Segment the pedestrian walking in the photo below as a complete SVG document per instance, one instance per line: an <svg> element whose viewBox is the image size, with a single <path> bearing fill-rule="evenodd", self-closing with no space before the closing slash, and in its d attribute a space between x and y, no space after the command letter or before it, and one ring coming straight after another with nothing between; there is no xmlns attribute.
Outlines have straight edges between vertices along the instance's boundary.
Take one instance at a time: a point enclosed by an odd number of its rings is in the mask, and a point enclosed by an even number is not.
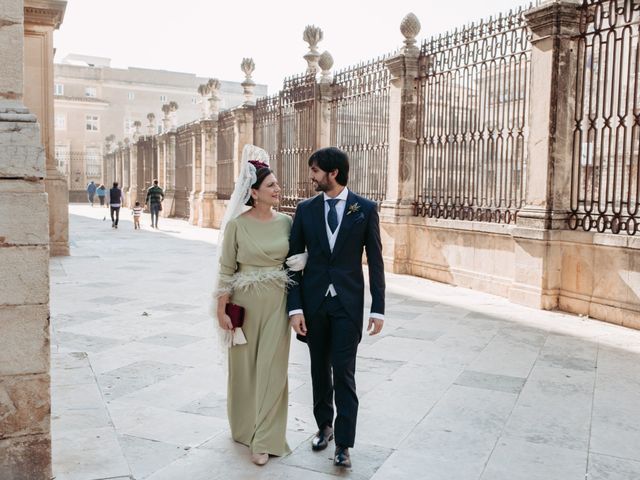
<svg viewBox="0 0 640 480"><path fill-rule="evenodd" d="M161 187L158 186L158 180L154 180L153 185L148 189L145 202L145 205L148 205L151 215L152 228L158 228L158 222L159 212L162 211L162 202L164 199L164 193Z"/></svg>
<svg viewBox="0 0 640 480"><path fill-rule="evenodd" d="M247 145L243 149L242 168L223 218L220 233L219 261L215 277L217 305L215 310L219 326L218 332L228 351L227 411L231 434L234 440L249 447L252 460L258 466L266 465L270 456L284 456L291 452L286 440L286 430L288 411L288 365L290 342L290 331L287 324L286 299L289 276L284 267L292 221L290 217L276 211L279 201L281 189L270 167L268 154L258 147ZM302 261L296 267L301 270L305 266ZM245 213L245 206L251 207Z"/></svg>
<svg viewBox="0 0 640 480"><path fill-rule="evenodd" d="M377 204L348 190L349 162L347 154L335 146L316 150L308 160L310 180L319 194L298 204L291 229L289 257L307 251L309 260L303 271L292 274L293 281L287 299L290 322L299 339L306 342L309 348L313 399L313 411L318 430L311 443L312 451L322 451L335 436L334 466L352 468L349 449L354 446L359 402L356 392L355 373L357 350L362 336L365 286L362 267L362 252L366 250L371 298L368 330L370 335L377 335L384 326L385 278Z"/></svg>
<svg viewBox="0 0 640 480"><path fill-rule="evenodd" d="M132 212L134 223L134 229L140 229L140 219L142 214L143 208L140 204L140 202L136 201L134 206L132 210Z"/></svg>
<svg viewBox="0 0 640 480"><path fill-rule="evenodd" d="M105 185L103 184L102 184L97 188L96 192L96 196L97 195L100 202L101 207L105 205L106 194L107 194Z"/></svg>
<svg viewBox="0 0 640 480"><path fill-rule="evenodd" d="M118 182L114 182L112 187L109 192L110 198L110 212L112 223L112 228L118 228L119 215L120 209L123 201L123 197L122 190L118 186Z"/></svg>
<svg viewBox="0 0 640 480"><path fill-rule="evenodd" d="M89 181L91 182L87 185L87 189L86 189L88 197L88 200L93 208L94 198L94 197L96 193L97 187L94 181Z"/></svg>

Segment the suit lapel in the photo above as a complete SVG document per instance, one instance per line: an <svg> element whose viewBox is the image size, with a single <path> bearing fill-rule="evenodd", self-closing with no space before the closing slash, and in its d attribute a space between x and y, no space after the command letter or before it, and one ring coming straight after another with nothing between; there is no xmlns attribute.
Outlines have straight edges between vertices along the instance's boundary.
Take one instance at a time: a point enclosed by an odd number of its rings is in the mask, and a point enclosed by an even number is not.
<svg viewBox="0 0 640 480"><path fill-rule="evenodd" d="M312 213L311 220L313 223L321 245L323 250L328 258L331 254L330 245L327 237L324 207L324 194L318 194L312 204Z"/></svg>
<svg viewBox="0 0 640 480"><path fill-rule="evenodd" d="M344 245L349 235L349 232L353 225L356 215L349 215L349 207L355 203L357 203L355 194L353 192L349 191L342 220L332 254L331 255L332 257L336 256Z"/></svg>

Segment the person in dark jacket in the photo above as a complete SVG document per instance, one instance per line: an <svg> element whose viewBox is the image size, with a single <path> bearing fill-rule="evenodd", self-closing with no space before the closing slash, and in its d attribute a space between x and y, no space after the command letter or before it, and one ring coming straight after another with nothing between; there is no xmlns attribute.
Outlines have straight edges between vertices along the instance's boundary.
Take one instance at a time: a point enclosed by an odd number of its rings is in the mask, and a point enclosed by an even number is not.
<svg viewBox="0 0 640 480"><path fill-rule="evenodd" d="M289 257L308 251L308 260L302 272L294 272L287 302L291 325L300 340L306 341L310 354L314 409L314 415L319 429L312 441L312 450L323 450L334 436L333 425L335 416L335 466L351 468L349 448L354 446L358 405L354 378L357 350L362 335L365 286L362 265L363 249L367 255L370 290L372 298L368 324L369 334L374 335L380 332L384 325L385 287L384 269L377 204L346 189L350 162L346 153L334 147L319 149L309 158L310 178L316 190L322 194L298 203L291 231Z"/></svg>
<svg viewBox="0 0 640 480"><path fill-rule="evenodd" d="M114 182L112 187L109 192L110 200L110 212L112 223L112 228L118 228L119 214L120 210L123 200L123 195L122 191L118 186L118 182Z"/></svg>
<svg viewBox="0 0 640 480"><path fill-rule="evenodd" d="M95 181L91 181L87 186L86 192L87 190L88 199L92 207L93 207L95 193L96 195L97 185L93 182Z"/></svg>
<svg viewBox="0 0 640 480"><path fill-rule="evenodd" d="M145 206L149 204L149 208L151 215L152 227L158 229L158 221L159 213L162 209L162 202L164 198L164 193L161 187L158 186L158 180L154 180L153 185L148 189L146 197Z"/></svg>

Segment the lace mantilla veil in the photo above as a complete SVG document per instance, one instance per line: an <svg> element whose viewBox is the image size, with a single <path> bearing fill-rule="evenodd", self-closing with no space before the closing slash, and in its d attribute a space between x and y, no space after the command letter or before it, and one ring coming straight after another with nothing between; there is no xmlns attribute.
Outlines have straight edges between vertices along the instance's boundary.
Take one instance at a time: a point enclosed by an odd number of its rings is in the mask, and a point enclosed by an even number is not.
<svg viewBox="0 0 640 480"><path fill-rule="evenodd" d="M234 344L234 333L230 331L222 329L217 320L217 305L218 297L228 292L220 288L220 260L225 231L227 226L230 221L236 218L249 208L245 206L250 197L251 191L251 186L257 181L256 168L249 161L256 160L269 165L269 156L266 151L254 145L245 145L243 150L240 173L235 183L234 189L226 208L221 224L219 232L214 267L215 288L212 301L212 313L216 321L217 332L222 348L222 352L226 354L226 349Z"/></svg>

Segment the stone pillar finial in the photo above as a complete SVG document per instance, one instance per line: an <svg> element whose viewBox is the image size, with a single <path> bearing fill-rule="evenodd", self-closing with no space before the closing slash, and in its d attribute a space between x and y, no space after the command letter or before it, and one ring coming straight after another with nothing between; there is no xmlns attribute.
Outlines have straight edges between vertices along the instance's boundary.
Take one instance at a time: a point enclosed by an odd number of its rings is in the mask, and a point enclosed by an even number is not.
<svg viewBox="0 0 640 480"><path fill-rule="evenodd" d="M322 71L320 83L331 83L332 80L331 69L333 67L334 61L333 56L327 51L325 51L320 55L318 65Z"/></svg>
<svg viewBox="0 0 640 480"><path fill-rule="evenodd" d="M179 107L178 103L174 101L170 101L169 104L170 114L171 126L171 130L174 131L177 129L177 111Z"/></svg>
<svg viewBox="0 0 640 480"><path fill-rule="evenodd" d="M146 117L149 123L147 127L148 135L150 136L154 135L156 131L155 124L155 114L151 112L149 113L148 113Z"/></svg>
<svg viewBox="0 0 640 480"><path fill-rule="evenodd" d="M318 63L320 56L316 45L323 39L323 31L314 25L307 25L304 30L303 35L303 40L309 44L309 52L303 56L307 62L308 66L306 74L315 75L318 71Z"/></svg>
<svg viewBox="0 0 640 480"><path fill-rule="evenodd" d="M207 98L209 94L209 88L208 84L202 84L198 86L197 91L201 98L201 118L203 119L207 118L208 114L208 103Z"/></svg>
<svg viewBox="0 0 640 480"><path fill-rule="evenodd" d="M253 92L256 85L251 76L255 68L255 64L252 58L243 58L241 65L241 69L245 75L245 79L241 84L244 90L245 101L243 105L246 106L255 105L255 100L253 96Z"/></svg>
<svg viewBox="0 0 640 480"><path fill-rule="evenodd" d="M419 50L416 46L416 38L422 28L419 20L415 14L411 12L406 15L401 22L400 27L400 31L405 38L404 42L403 53L406 55L415 56L419 56Z"/></svg>
<svg viewBox="0 0 640 480"><path fill-rule="evenodd" d="M163 127L163 133L164 133L168 132L171 128L171 117L170 119L171 108L169 104L164 104L162 107L163 115L164 113L164 118L162 119Z"/></svg>
<svg viewBox="0 0 640 480"><path fill-rule="evenodd" d="M135 121L134 121L133 125L135 129L133 135L133 141L135 142L142 136L141 132L142 122L138 120L137 120Z"/></svg>
<svg viewBox="0 0 640 480"><path fill-rule="evenodd" d="M208 81L207 85L209 89L209 114L211 119L217 118L219 112L219 108L220 98L218 95L221 85L220 80L212 78Z"/></svg>
<svg viewBox="0 0 640 480"><path fill-rule="evenodd" d="M116 138L114 134L109 134L105 139L105 148L107 153L111 153L113 151L115 142L115 138Z"/></svg>

